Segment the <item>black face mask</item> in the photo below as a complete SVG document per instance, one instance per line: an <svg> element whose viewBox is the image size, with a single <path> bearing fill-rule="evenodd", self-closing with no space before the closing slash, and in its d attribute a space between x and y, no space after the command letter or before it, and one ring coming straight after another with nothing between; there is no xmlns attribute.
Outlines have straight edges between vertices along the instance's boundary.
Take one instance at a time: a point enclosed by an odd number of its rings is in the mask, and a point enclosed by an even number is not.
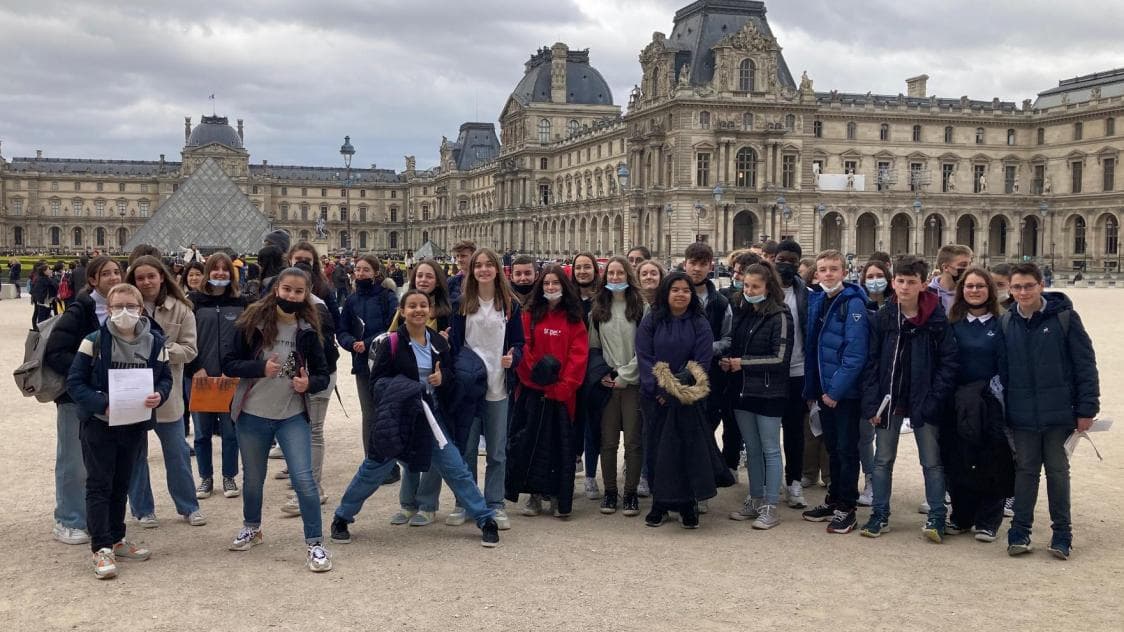
<svg viewBox="0 0 1124 632"><path fill-rule="evenodd" d="M776 263L775 266L782 283L786 286L791 285L794 280L797 273L796 267L790 263Z"/></svg>
<svg viewBox="0 0 1124 632"><path fill-rule="evenodd" d="M358 279L355 281L357 289L365 291L369 291L373 289L374 285L374 279Z"/></svg>
<svg viewBox="0 0 1124 632"><path fill-rule="evenodd" d="M299 261L293 266L305 272L311 276L313 273L313 269L312 264L304 261Z"/></svg>
<svg viewBox="0 0 1124 632"><path fill-rule="evenodd" d="M512 288L519 294L523 296L527 296L532 290L534 286L533 282L528 284L512 284Z"/></svg>
<svg viewBox="0 0 1124 632"><path fill-rule="evenodd" d="M287 314L295 314L305 303L305 301L292 301L278 297L277 300L277 307L283 312Z"/></svg>

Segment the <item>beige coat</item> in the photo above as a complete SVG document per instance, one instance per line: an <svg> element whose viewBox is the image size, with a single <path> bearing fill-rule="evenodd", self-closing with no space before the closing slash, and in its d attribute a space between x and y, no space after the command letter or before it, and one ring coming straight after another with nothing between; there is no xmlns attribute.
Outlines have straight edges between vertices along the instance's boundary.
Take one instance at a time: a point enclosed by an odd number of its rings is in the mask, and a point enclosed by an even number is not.
<svg viewBox="0 0 1124 632"><path fill-rule="evenodd" d="M187 305L169 296L162 305L157 307L154 319L163 331L165 335L170 367L173 377L172 389L166 402L157 409L157 422L178 422L184 415L184 403L183 380L184 366L195 358L198 352L196 321L193 310Z"/></svg>

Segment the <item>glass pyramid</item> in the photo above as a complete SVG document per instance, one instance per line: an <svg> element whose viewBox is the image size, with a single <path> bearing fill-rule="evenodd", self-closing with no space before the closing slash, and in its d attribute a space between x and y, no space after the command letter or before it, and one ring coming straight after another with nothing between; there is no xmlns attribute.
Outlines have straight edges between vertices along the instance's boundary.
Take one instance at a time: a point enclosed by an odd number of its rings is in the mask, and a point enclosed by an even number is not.
<svg viewBox="0 0 1124 632"><path fill-rule="evenodd" d="M256 253L262 245L263 236L270 231L270 220L252 205L250 200L213 159L208 158L191 176L187 178L144 225L128 241L125 249L130 250L140 244L149 244L168 254L178 252L194 243L202 250L227 250L239 253Z"/></svg>

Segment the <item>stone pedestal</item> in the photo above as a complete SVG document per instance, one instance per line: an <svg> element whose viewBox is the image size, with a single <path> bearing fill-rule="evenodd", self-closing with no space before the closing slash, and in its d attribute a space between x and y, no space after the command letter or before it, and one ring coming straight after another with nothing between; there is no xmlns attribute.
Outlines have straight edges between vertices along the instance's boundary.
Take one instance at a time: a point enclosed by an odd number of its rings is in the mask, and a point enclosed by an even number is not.
<svg viewBox="0 0 1124 632"><path fill-rule="evenodd" d="M329 243L327 239L312 239L311 242L316 249L318 254L322 258L329 256Z"/></svg>
<svg viewBox="0 0 1124 632"><path fill-rule="evenodd" d="M0 288L0 299L16 299L16 289L15 285L7 282L2 282L2 288Z"/></svg>

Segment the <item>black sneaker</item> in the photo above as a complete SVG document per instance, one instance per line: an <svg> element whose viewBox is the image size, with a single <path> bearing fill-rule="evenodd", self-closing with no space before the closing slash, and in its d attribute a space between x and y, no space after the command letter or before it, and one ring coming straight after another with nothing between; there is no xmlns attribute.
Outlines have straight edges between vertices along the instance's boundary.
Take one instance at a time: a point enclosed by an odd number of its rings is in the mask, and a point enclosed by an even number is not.
<svg viewBox="0 0 1124 632"><path fill-rule="evenodd" d="M968 529L959 525L958 523L950 519L945 525L944 530L944 535L948 535L951 536L966 533Z"/></svg>
<svg viewBox="0 0 1124 632"><path fill-rule="evenodd" d="M618 495L616 491L612 491L606 490L602 498L600 505L600 512L603 514L611 514L616 513L618 506Z"/></svg>
<svg viewBox="0 0 1124 632"><path fill-rule="evenodd" d="M684 507L680 512L680 522L682 527L686 529L695 529L699 528L699 515L694 502L689 505Z"/></svg>
<svg viewBox="0 0 1124 632"><path fill-rule="evenodd" d="M640 512L638 499L638 495L635 493L630 494L626 493L623 498L623 510L622 512L624 516L637 516Z"/></svg>
<svg viewBox="0 0 1124 632"><path fill-rule="evenodd" d="M922 534L929 540L938 544L942 543L945 533L946 526L944 520L930 516L922 528Z"/></svg>
<svg viewBox="0 0 1124 632"><path fill-rule="evenodd" d="M488 519L482 527L482 535L481 542L482 546L489 548L493 548L499 545L499 531L498 526L494 519Z"/></svg>
<svg viewBox="0 0 1124 632"><path fill-rule="evenodd" d="M834 515L834 506L826 504L822 504L805 511L801 513L804 520L814 522L823 522L831 520Z"/></svg>
<svg viewBox="0 0 1124 632"><path fill-rule="evenodd" d="M842 510L837 510L833 512L833 517L826 530L828 533L845 534L850 533L857 525L857 520L855 511L853 509L848 511Z"/></svg>
<svg viewBox="0 0 1124 632"><path fill-rule="evenodd" d="M343 519L338 517L334 517L330 527L331 533L331 540L334 542L344 544L351 542L351 536L349 532L349 524Z"/></svg>
<svg viewBox="0 0 1124 632"><path fill-rule="evenodd" d="M382 483L382 485L389 485L397 483L401 480L401 470L400 466L396 464L392 471L388 475L386 479Z"/></svg>
<svg viewBox="0 0 1124 632"><path fill-rule="evenodd" d="M668 512L652 508L645 519L646 526L653 527L659 527L666 521Z"/></svg>
<svg viewBox="0 0 1124 632"><path fill-rule="evenodd" d="M1048 547L1048 551L1060 560L1067 560L1071 553L1072 545L1072 534L1061 534L1055 533L1052 537Z"/></svg>

